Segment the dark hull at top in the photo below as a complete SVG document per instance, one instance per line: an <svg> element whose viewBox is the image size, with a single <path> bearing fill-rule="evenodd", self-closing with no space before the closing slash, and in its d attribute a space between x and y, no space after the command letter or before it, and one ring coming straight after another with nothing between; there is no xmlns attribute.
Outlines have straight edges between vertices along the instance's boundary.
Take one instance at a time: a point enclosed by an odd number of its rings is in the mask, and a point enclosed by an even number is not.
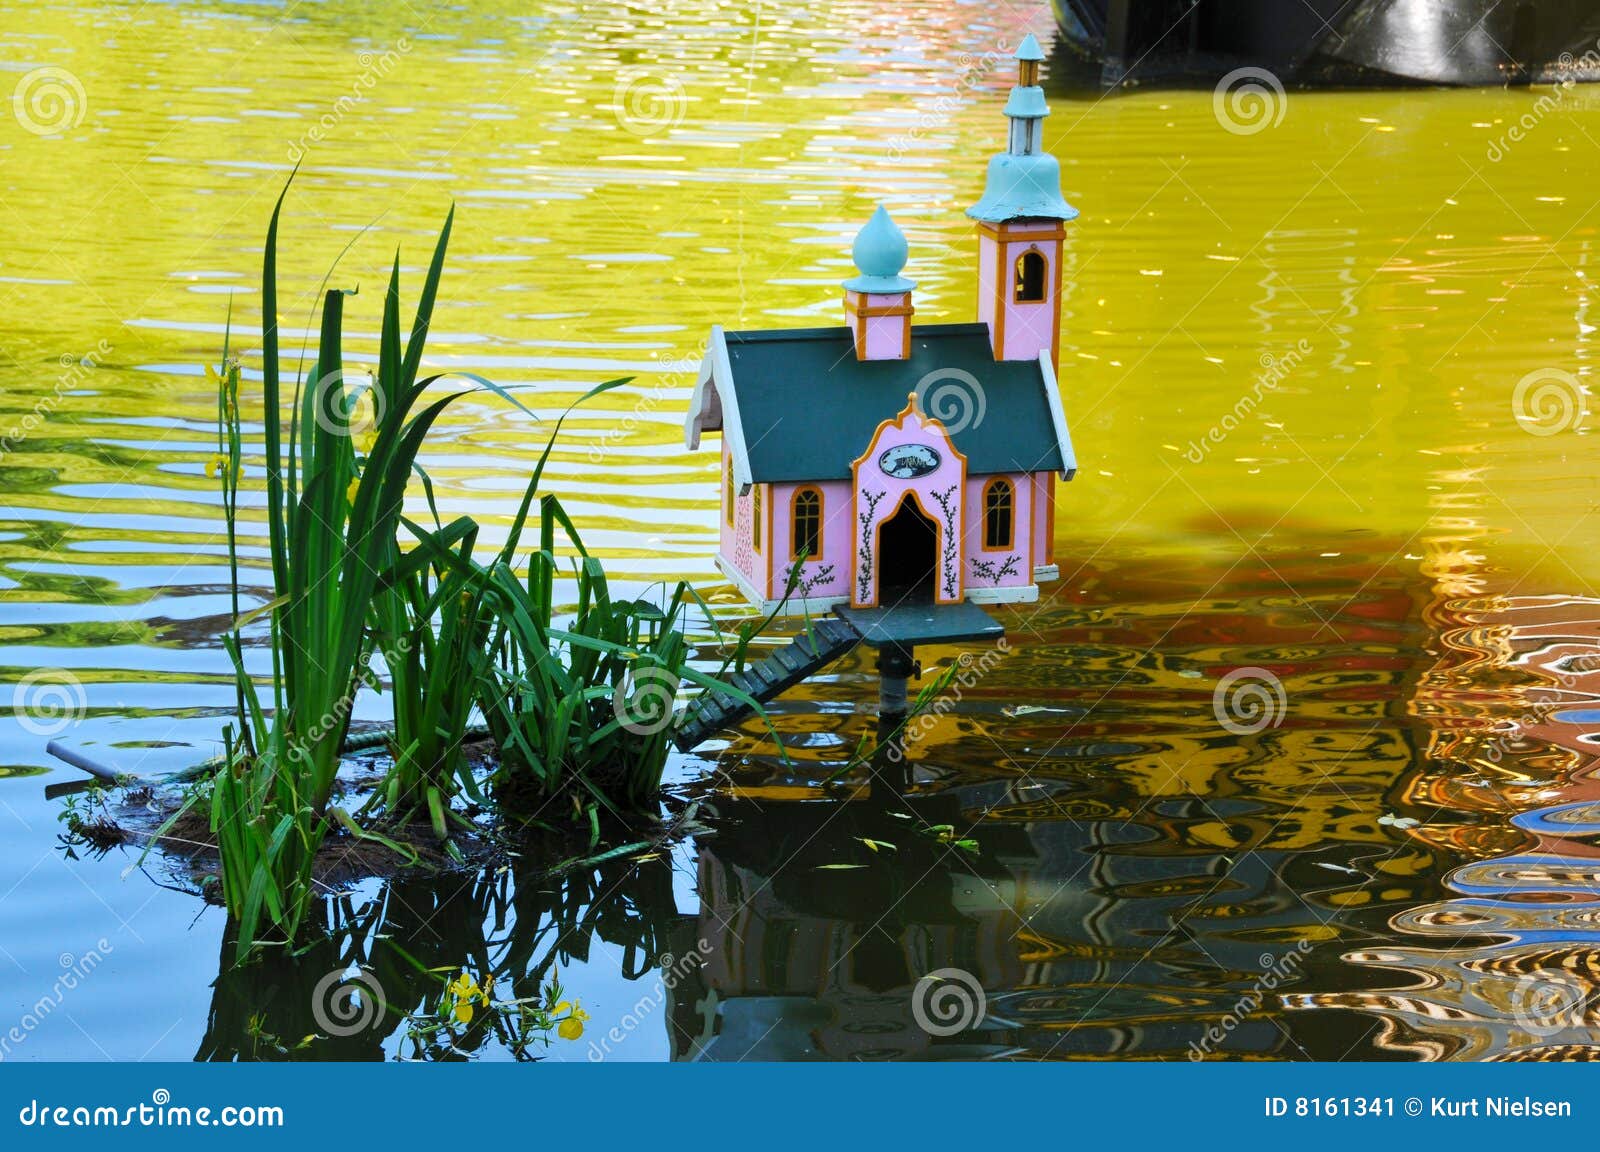
<svg viewBox="0 0 1600 1152"><path fill-rule="evenodd" d="M1494 85L1600 79L1600 5L1593 0L1052 0L1065 43L1099 67L1104 85L1188 77L1214 77L1241 66L1265 67L1284 79L1306 84L1412 83L1462 85Z"/></svg>

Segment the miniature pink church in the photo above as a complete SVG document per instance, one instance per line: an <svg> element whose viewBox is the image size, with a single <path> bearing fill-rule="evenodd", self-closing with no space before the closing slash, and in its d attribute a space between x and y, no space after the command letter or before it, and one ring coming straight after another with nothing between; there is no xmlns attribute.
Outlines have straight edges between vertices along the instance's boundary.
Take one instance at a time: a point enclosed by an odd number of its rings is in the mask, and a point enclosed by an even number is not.
<svg viewBox="0 0 1600 1152"><path fill-rule="evenodd" d="M685 421L686 445L694 451L707 431L722 432L719 567L749 600L768 611L816 612L842 604L865 609L902 603L1017 602L1037 600L1039 583L1059 577L1053 554L1056 479L1071 480L1077 467L1057 387L1064 225L1078 214L1061 195L1059 164L1042 149L1042 121L1049 111L1037 76L1043 52L1030 34L1017 51L1020 73L1004 110L1010 121L1009 147L989 162L985 193L967 214L978 222L978 323L913 325L915 283L901 275L909 253L904 235L881 205L856 237L851 254L859 274L843 283L845 325L825 328L732 332L714 326Z"/></svg>

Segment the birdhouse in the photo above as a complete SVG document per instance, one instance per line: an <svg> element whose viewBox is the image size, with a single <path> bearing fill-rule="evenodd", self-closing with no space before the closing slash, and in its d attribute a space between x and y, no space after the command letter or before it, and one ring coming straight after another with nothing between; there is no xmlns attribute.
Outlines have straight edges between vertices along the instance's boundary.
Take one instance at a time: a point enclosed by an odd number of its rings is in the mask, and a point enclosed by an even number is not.
<svg viewBox="0 0 1600 1152"><path fill-rule="evenodd" d="M719 567L750 601L768 611L779 608L794 613L897 605L1036 601L1040 583L1059 577L1053 554L1057 480L1071 480L1077 468L1055 378L1060 331L1064 226L1078 214L1061 196L1059 163L1041 148L1047 103L1038 82L1040 45L1029 35L1018 50L1019 75L1003 111L1010 122L1007 150L990 159L984 195L966 214L977 222L977 319L969 323L915 324L916 284L904 275L909 254L906 236L881 205L858 232L851 250L857 274L843 282L843 324L817 328L739 331L712 330L684 427L692 451L706 432L721 432Z"/></svg>

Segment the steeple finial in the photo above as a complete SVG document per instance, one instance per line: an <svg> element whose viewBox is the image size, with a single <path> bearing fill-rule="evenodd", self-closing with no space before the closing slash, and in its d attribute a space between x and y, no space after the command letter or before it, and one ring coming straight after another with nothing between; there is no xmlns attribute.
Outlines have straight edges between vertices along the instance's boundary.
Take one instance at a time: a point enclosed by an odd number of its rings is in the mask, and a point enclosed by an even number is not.
<svg viewBox="0 0 1600 1152"><path fill-rule="evenodd" d="M1019 46L1014 58L1019 62L1018 86L1027 87L1038 85L1039 65L1046 58L1034 34L1029 32Z"/></svg>

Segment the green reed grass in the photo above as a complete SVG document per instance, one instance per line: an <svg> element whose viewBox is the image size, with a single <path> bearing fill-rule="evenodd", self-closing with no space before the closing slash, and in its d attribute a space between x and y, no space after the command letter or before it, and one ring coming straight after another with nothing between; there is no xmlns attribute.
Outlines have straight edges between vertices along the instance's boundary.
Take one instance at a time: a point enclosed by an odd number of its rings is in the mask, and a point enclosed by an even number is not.
<svg viewBox="0 0 1600 1152"><path fill-rule="evenodd" d="M286 187L273 210L264 250L262 279L264 447L272 598L252 613L240 613L237 514L244 457L237 364L225 353L218 381L219 457L235 619L223 642L235 672L239 720L224 730L225 753L209 784L210 821L220 855L223 899L236 924L241 957L269 935L294 942L313 902L316 854L334 826L416 858L414 852L377 831L424 815L444 840L460 793L485 802L461 749L476 711L486 720L501 757L496 779L510 788L529 781L541 796L571 793L595 830L597 809L642 808L655 800L667 757L676 688L685 680L760 707L742 691L691 667L685 624L691 605L712 616L686 583L676 585L661 604L612 598L606 576L556 499L538 488L570 407L557 422L536 464L504 544L486 564L474 558L480 528L469 516L442 523L430 480L415 462L432 426L458 393L424 403L423 394L440 376L417 379L454 216L447 218L436 243L408 338L401 338L398 254L385 290L376 370L367 391L345 387L342 350L345 292L324 293L314 375L286 396L280 373L277 278L278 231ZM357 691L385 686L370 664L381 653L393 712L392 767L356 819L331 803ZM264 692L244 667L243 630L264 617L273 670ZM569 614L557 604L558 538L575 571L578 604ZM404 516L403 503L412 473L419 475L433 523L427 527ZM516 568L518 547L537 501L539 537L523 578ZM364 453L355 444L351 428L363 398L371 404L373 431ZM482 377L459 374L522 408L512 396ZM589 390L575 405L626 382L614 379Z"/></svg>
<svg viewBox="0 0 1600 1152"><path fill-rule="evenodd" d="M431 530L402 517L416 544L402 565L397 551L392 560L402 576L386 585L375 603L373 632L389 670L394 719L393 766L374 798L392 820L425 811L437 837L446 838L451 799L463 791L479 803L485 802L461 750L476 708L497 698L491 636L508 603L491 585L495 570L512 565L549 458L566 419L577 406L628 381L626 377L606 382L585 393L559 417L535 466L504 543L489 566L477 564L473 555L480 528L470 518L460 517L447 526L441 522L431 480L418 468L433 525Z"/></svg>
<svg viewBox="0 0 1600 1152"><path fill-rule="evenodd" d="M286 187L273 210L264 252L262 280L264 448L273 599L255 614L267 617L273 681L264 697L244 668L241 629L252 617L238 617L223 641L234 666L241 706L238 728L226 732L226 757L211 786L211 824L221 855L223 895L247 948L269 923L286 939L294 939L313 897L312 863L333 821L365 836L343 810L329 807L355 695L366 679L374 640L367 626L390 589L414 582L418 563L398 554L395 543L408 479L428 431L454 395L422 404L423 394L438 377L417 378L452 223L448 217L434 250L408 340L401 341L398 255L385 292L377 367L370 392L375 431L365 456L358 455L350 431L359 397L345 388L342 351L344 292L330 291L324 296L314 376L293 390L287 442L280 423L285 397L280 371L277 278L278 229ZM237 494L242 461L237 366L224 363L219 413L226 458L219 461L236 595ZM454 526L438 533L444 543L460 539L467 529Z"/></svg>

